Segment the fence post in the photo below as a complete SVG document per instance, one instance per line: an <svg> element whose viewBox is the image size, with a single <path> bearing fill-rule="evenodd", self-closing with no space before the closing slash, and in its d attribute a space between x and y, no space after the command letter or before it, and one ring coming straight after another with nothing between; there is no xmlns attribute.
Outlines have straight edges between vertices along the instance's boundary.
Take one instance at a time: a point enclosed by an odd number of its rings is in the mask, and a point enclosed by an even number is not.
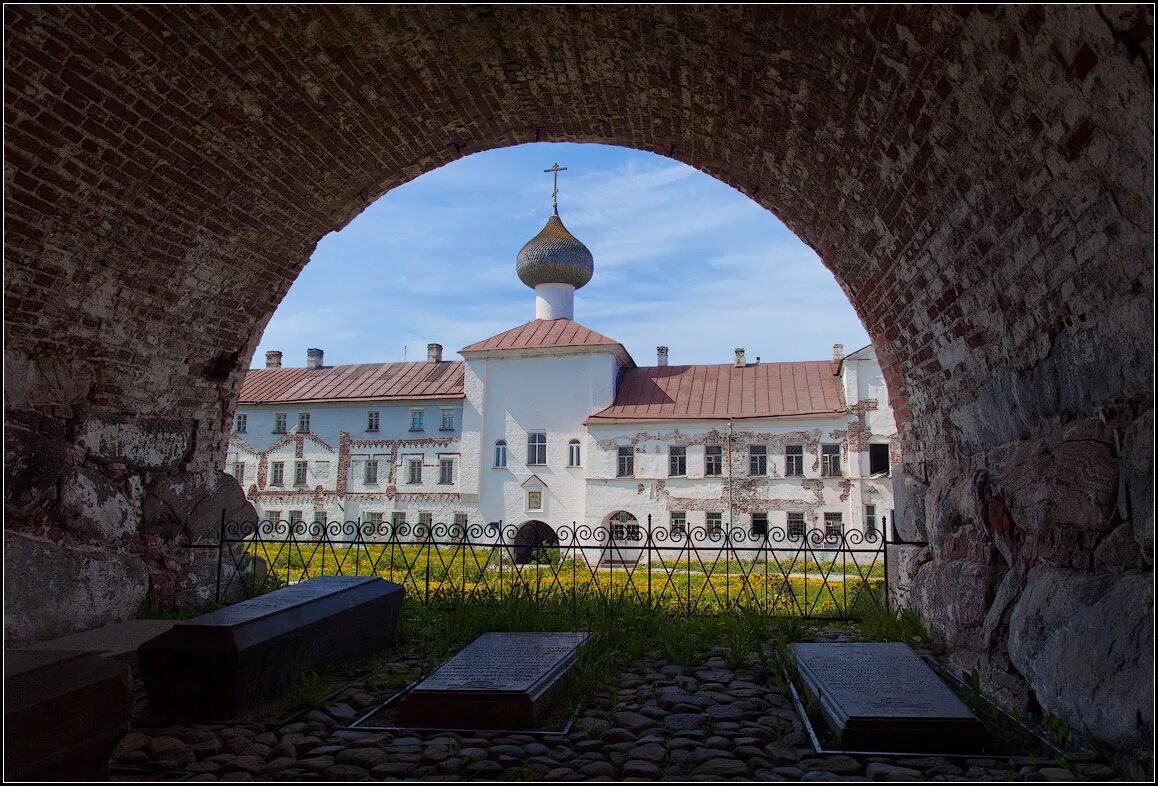
<svg viewBox="0 0 1158 786"><path fill-rule="evenodd" d="M223 560L223 556L222 552L225 538L225 520L226 512L223 507L221 514L221 521L219 531L217 576L215 590L215 603L220 603L221 597L221 576Z"/></svg>
<svg viewBox="0 0 1158 786"><path fill-rule="evenodd" d="M889 540L889 522L886 516L882 514L881 519L881 539L882 561L884 572L884 610L886 614L891 616L891 604L889 588L888 553L887 547Z"/></svg>
<svg viewBox="0 0 1158 786"><path fill-rule="evenodd" d="M652 573L651 569L652 557L652 514L648 514L647 519L647 558L646 562L648 595L648 604L650 609L653 603L652 594Z"/></svg>

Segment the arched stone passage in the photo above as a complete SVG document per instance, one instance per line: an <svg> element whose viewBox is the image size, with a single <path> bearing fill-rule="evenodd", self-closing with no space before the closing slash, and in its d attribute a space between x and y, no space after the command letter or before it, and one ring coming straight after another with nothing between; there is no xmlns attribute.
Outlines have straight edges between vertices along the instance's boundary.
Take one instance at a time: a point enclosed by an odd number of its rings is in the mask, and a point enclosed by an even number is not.
<svg viewBox="0 0 1158 786"><path fill-rule="evenodd" d="M906 453L899 532L931 544L910 563L916 575L907 601L1008 704L1033 702L1123 748L1148 738L1152 606L1152 12L1147 8L682 8L56 7L6 7L6 235L5 349L7 626L13 640L42 638L131 613L147 582L157 599L195 592L197 571L172 544L179 531L210 532L221 509L244 509L241 491L218 475L236 392L261 331L317 241L394 186L470 152L533 140L602 141L663 153L710 173L774 212L820 254L867 325L887 375ZM47 596L63 614L42 613Z"/></svg>
<svg viewBox="0 0 1158 786"><path fill-rule="evenodd" d="M529 520L520 525L512 542L512 551L514 562L519 563L547 563L550 549L559 547L560 543L558 535L551 526L540 520Z"/></svg>

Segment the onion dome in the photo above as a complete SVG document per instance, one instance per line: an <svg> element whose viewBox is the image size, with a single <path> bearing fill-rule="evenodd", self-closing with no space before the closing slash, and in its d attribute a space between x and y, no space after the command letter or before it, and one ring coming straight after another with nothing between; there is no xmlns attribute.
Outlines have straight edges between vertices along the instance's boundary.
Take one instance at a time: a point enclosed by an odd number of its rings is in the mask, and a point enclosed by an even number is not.
<svg viewBox="0 0 1158 786"><path fill-rule="evenodd" d="M570 233L563 224L556 210L541 231L521 248L516 259L516 270L520 280L529 287L534 288L541 284L568 284L578 289L587 284L593 276L593 256L587 247Z"/></svg>

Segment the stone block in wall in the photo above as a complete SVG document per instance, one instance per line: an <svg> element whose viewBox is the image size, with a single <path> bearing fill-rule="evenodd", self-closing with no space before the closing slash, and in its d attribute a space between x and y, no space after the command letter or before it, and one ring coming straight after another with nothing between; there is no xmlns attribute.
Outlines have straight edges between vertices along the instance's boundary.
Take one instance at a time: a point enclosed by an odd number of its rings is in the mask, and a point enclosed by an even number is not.
<svg viewBox="0 0 1158 786"><path fill-rule="evenodd" d="M172 539L187 530L193 541L216 537L219 530L223 511L227 520L256 520L256 512L233 475L216 470L206 470L164 476L157 479L146 492L141 530L144 534L158 535L166 539Z"/></svg>
<svg viewBox="0 0 1158 786"><path fill-rule="evenodd" d="M912 585L921 565L930 560L930 550L923 546L887 545L888 572L887 581L890 607L894 609L901 608L910 608L912 604L910 596L912 592Z"/></svg>
<svg viewBox="0 0 1158 786"><path fill-rule="evenodd" d="M1090 735L1123 751L1150 745L1153 725L1153 573L1141 572L1095 575L1073 570L1038 565L1029 574L1026 585L1010 618L1008 650L1011 661L1026 679L1045 713L1055 713L1072 729Z"/></svg>
<svg viewBox="0 0 1158 786"><path fill-rule="evenodd" d="M952 466L941 471L931 483L925 496L925 529L930 547L935 559L948 561L966 559L981 563L988 563L992 545L992 538L986 526L986 510L977 479L964 467Z"/></svg>
<svg viewBox="0 0 1158 786"><path fill-rule="evenodd" d="M929 486L917 480L899 468L893 474L894 508L893 528L896 538L906 542L923 542L927 539L925 523L925 499Z"/></svg>
<svg viewBox="0 0 1158 786"><path fill-rule="evenodd" d="M130 470L163 471L175 469L188 458L192 449L196 421L189 419L137 417L112 414L93 414L82 420L73 432L73 441L88 452L89 457L97 463L124 463Z"/></svg>
<svg viewBox="0 0 1158 786"><path fill-rule="evenodd" d="M921 566L912 582L911 605L920 611L925 626L950 648L962 647L977 650L982 647L982 631L993 594L996 577L991 566L968 560L933 560Z"/></svg>
<svg viewBox="0 0 1158 786"><path fill-rule="evenodd" d="M1154 518L1154 464L1153 460L1154 428L1153 410L1151 409L1128 425L1122 443L1121 460L1121 482L1119 488L1118 508L1121 518L1131 523L1134 537L1143 554L1152 565Z"/></svg>
<svg viewBox="0 0 1158 786"><path fill-rule="evenodd" d="M67 471L61 480L58 504L53 519L80 540L119 546L126 545L136 533L140 522L140 508L138 503L125 495L115 483L98 470L88 467L79 467Z"/></svg>
<svg viewBox="0 0 1158 786"><path fill-rule="evenodd" d="M148 569L138 556L86 549L69 548L12 532L4 532L5 645L14 646L54 638L135 617L148 589Z"/></svg>
<svg viewBox="0 0 1158 786"><path fill-rule="evenodd" d="M4 496L6 517L20 517L29 515L34 510L55 500L59 480L67 465L66 446L56 440L45 438L33 432L7 422L4 431Z"/></svg>
<svg viewBox="0 0 1158 786"><path fill-rule="evenodd" d="M48 408L54 405L67 406L84 403L88 399L95 377L91 364L74 357L65 359L52 357L34 358L25 352L7 348L4 354L4 380L5 406L14 409Z"/></svg>
<svg viewBox="0 0 1158 786"><path fill-rule="evenodd" d="M1135 533L1131 524L1127 522L1118 526L1101 540L1094 553L1094 569L1100 572L1131 569L1141 569L1145 567L1147 554L1139 545L1135 538Z"/></svg>

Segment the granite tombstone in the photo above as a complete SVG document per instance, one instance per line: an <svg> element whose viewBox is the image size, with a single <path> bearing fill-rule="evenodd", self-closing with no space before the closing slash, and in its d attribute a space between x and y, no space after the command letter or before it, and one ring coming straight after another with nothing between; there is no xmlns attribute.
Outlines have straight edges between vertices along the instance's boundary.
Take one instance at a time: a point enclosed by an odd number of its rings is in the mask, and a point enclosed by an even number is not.
<svg viewBox="0 0 1158 786"><path fill-rule="evenodd" d="M588 634L579 632L495 633L482 635L444 664L406 696L400 707L400 721L411 726L454 729L512 729L533 728L542 722L551 703L564 686L564 678L577 661L579 648L587 641Z"/></svg>
<svg viewBox="0 0 1158 786"><path fill-rule="evenodd" d="M933 753L980 752L986 743L986 732L981 723L963 702L909 646L901 643L802 643L790 645L790 650L803 686L815 698L826 721L839 736L841 747L847 750Z"/></svg>
<svg viewBox="0 0 1158 786"><path fill-rule="evenodd" d="M231 718L262 701L278 695L296 673L314 669L327 662L363 658L393 645L403 597L403 587L376 577L319 577L177 624L167 632L141 645L137 655L151 710L158 718L208 721Z"/></svg>

